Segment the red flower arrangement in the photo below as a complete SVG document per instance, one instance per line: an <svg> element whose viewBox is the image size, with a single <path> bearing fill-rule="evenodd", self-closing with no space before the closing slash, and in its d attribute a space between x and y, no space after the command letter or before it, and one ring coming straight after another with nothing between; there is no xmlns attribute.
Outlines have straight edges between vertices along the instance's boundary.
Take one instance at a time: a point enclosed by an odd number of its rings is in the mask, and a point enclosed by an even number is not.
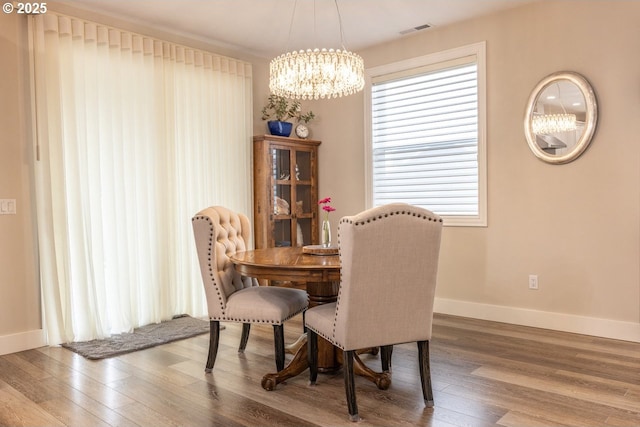
<svg viewBox="0 0 640 427"><path fill-rule="evenodd" d="M329 221L329 213L336 210L330 205L331 201L330 196L319 201L318 204L322 206L322 208L325 212L325 218L322 223L321 233L321 242L323 247L327 248L331 246L331 231Z"/></svg>
<svg viewBox="0 0 640 427"><path fill-rule="evenodd" d="M328 220L328 217L329 213L334 211L337 210L330 205L331 201L331 197L328 197L323 199L318 202L319 205L322 205L322 209L326 212L326 220Z"/></svg>

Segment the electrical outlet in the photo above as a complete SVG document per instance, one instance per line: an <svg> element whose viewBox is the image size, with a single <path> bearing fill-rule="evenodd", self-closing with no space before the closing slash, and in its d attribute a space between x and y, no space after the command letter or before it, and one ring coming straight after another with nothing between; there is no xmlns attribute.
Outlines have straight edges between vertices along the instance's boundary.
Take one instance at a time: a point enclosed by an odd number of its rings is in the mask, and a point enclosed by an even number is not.
<svg viewBox="0 0 640 427"><path fill-rule="evenodd" d="M529 275L529 289L536 290L538 289L538 276L536 275Z"/></svg>

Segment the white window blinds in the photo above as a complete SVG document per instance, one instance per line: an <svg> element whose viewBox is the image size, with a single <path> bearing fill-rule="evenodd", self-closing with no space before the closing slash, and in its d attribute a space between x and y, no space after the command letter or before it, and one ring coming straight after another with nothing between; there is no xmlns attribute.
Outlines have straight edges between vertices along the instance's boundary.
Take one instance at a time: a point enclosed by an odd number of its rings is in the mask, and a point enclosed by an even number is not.
<svg viewBox="0 0 640 427"><path fill-rule="evenodd" d="M403 71L385 74L374 78L371 87L371 175L372 202L374 206L395 202L404 202L427 208L447 218L453 217L478 219L481 215L481 190L479 144L479 74L477 56L473 55Z"/></svg>

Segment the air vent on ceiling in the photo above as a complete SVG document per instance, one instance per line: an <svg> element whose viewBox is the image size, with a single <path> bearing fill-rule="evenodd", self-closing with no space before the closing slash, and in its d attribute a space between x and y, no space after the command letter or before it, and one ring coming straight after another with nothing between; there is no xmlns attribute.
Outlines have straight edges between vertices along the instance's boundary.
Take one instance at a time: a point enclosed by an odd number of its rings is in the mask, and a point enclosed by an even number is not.
<svg viewBox="0 0 640 427"><path fill-rule="evenodd" d="M424 24L406 30L400 31L401 36L402 35L405 35L419 31L429 28L433 25L429 24Z"/></svg>

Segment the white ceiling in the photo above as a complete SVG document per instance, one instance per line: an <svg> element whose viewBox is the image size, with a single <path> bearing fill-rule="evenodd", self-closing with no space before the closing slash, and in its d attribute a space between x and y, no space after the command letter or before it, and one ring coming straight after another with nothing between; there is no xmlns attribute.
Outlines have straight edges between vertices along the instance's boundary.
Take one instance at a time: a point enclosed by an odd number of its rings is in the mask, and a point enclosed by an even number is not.
<svg viewBox="0 0 640 427"><path fill-rule="evenodd" d="M59 2L75 7L114 16L120 19L187 36L260 57L269 58L289 50L314 47L342 48L339 14L342 20L344 47L354 51L402 37L400 33L425 24L437 27L531 2L536 0L338 0L339 16L334 0L63 0Z"/></svg>

